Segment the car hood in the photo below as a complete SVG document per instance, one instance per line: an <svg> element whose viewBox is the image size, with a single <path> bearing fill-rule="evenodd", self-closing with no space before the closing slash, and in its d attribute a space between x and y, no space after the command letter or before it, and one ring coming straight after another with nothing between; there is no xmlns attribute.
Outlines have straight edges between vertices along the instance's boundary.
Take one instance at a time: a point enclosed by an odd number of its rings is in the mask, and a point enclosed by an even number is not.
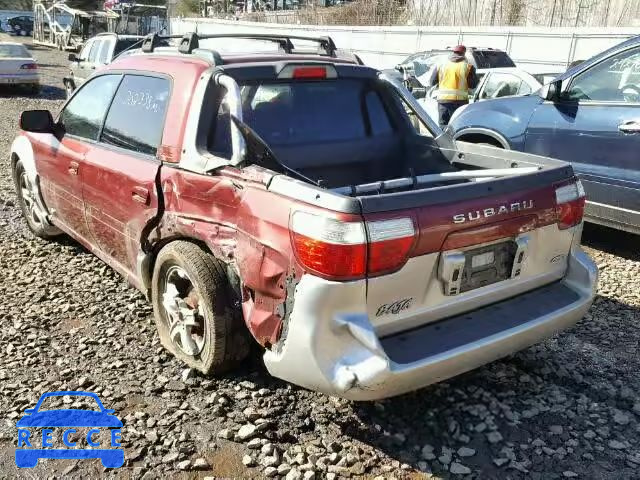
<svg viewBox="0 0 640 480"><path fill-rule="evenodd" d="M23 416L16 424L17 427L122 427L122 423L117 417L101 412L89 410L63 409L45 411Z"/></svg>

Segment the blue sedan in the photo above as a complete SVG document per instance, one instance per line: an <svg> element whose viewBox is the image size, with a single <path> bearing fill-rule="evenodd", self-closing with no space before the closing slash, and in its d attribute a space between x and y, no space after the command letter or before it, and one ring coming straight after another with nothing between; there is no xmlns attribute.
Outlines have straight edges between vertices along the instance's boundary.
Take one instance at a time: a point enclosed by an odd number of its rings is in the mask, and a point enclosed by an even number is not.
<svg viewBox="0 0 640 480"><path fill-rule="evenodd" d="M640 37L634 37L570 69L548 85L531 95L492 100L469 105L455 114L450 123L450 131L457 140L490 145L556 158L570 162L581 179L587 194L586 216L589 221L640 234Z"/></svg>

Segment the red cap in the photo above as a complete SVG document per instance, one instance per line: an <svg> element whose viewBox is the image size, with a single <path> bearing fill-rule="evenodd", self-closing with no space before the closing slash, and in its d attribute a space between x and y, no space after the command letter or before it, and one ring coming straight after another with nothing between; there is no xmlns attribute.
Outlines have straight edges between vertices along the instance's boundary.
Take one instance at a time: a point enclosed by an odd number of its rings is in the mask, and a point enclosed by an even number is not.
<svg viewBox="0 0 640 480"><path fill-rule="evenodd" d="M465 54L466 52L466 47L463 45L457 45L457 46L453 48L453 52L457 54Z"/></svg>

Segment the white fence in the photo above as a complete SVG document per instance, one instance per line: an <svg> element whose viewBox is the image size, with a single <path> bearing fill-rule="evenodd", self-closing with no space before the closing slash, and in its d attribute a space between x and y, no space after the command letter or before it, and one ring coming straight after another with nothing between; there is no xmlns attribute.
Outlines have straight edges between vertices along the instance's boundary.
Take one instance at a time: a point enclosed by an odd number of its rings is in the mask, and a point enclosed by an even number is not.
<svg viewBox="0 0 640 480"><path fill-rule="evenodd" d="M339 48L348 49L359 55L365 63L377 68L387 68L395 65L409 54L419 51L445 47L463 43L468 46L491 47L506 50L517 64L531 73L552 73L561 71L573 60L583 60L640 32L633 28L577 28L503 27L351 27L327 26L290 25L199 18L195 19L172 19L172 33L183 33L196 30L201 33L230 33L234 32L253 33L285 33L303 35L330 35Z"/></svg>

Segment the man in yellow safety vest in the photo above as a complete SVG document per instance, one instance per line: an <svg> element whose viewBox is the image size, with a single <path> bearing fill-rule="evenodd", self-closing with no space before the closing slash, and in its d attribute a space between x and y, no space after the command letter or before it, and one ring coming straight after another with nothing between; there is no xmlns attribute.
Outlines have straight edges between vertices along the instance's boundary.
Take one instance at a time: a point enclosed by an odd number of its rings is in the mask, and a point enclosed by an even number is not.
<svg viewBox="0 0 640 480"><path fill-rule="evenodd" d="M456 110L463 105L467 104L469 100L469 91L477 86L478 78L474 66L468 63L465 56L467 48L463 45L459 45L454 48L452 53L447 62L437 66L433 71L430 80L430 86L438 86L437 96L439 115L439 124L443 128L447 125L451 117Z"/></svg>

